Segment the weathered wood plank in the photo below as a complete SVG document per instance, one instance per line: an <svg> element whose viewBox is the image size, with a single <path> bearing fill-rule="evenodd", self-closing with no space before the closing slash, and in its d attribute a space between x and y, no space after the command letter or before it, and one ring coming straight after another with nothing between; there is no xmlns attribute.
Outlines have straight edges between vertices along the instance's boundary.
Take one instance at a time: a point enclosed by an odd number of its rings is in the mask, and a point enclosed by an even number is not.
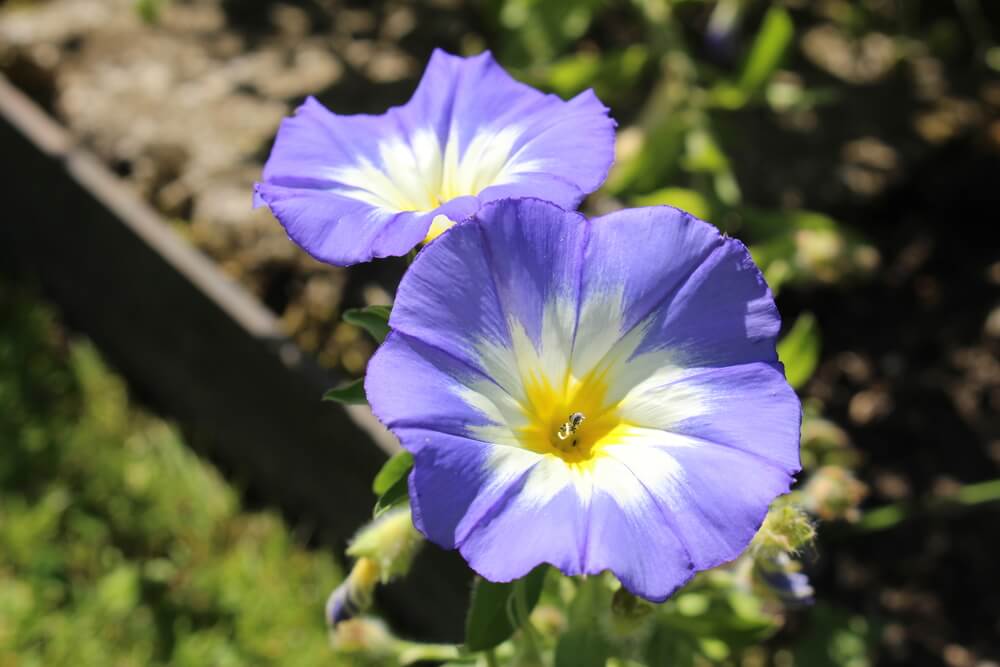
<svg viewBox="0 0 1000 667"><path fill-rule="evenodd" d="M49 297L58 303L71 325L87 333L142 395L183 426L209 455L247 480L256 492L296 516L307 517L340 546L371 515L370 479L396 444L364 408L346 410L318 399L337 379L316 366L281 331L273 314L172 231L159 216L87 151L75 146L67 132L0 76L0 162L3 166L3 217L0 221L0 269L37 280ZM454 639L460 632L466 588L453 557L429 549L413 578L386 591L382 603L399 626L422 635Z"/></svg>

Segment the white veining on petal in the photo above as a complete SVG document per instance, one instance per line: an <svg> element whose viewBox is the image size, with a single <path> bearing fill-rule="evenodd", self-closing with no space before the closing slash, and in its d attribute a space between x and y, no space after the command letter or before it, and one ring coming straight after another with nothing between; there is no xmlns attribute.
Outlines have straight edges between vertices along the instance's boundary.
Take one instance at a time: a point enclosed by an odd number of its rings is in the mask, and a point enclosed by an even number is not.
<svg viewBox="0 0 1000 667"><path fill-rule="evenodd" d="M638 433L646 429L666 431L679 422L704 414L709 410L707 391L704 387L684 382L684 377L698 371L685 365L675 351L659 348L635 355L646 334L648 323L641 323L623 334L622 294L618 293L592 298L582 305L573 340L575 309L568 299L553 299L544 308L537 344L517 319L509 320L510 344L491 339L481 339L475 343L476 355L488 379L478 378L466 384L458 384L454 390L462 400L486 417L491 424L467 426L469 436L481 441L516 447L524 446L518 435L534 418L529 412L528 385L544 380L554 387L564 386L569 378L597 377L605 390L605 409L617 411L623 426L614 432L624 437L622 444L632 442Z"/></svg>
<svg viewBox="0 0 1000 667"><path fill-rule="evenodd" d="M338 193L387 210L427 212L459 196L476 195L487 187L512 182L518 173L531 165L519 164L510 159L514 146L525 130L516 126L507 126L500 129L482 128L462 147L458 128L452 128L443 148L436 133L431 129L420 129L405 138L395 137L383 141L378 145L379 165L361 156L354 165L329 169L322 175L337 183L335 189Z"/></svg>

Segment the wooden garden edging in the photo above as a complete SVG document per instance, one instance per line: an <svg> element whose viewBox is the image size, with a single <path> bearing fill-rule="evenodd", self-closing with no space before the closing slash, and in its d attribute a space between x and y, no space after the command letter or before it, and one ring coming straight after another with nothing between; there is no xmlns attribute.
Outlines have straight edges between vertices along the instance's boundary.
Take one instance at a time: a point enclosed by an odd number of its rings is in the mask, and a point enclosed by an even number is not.
<svg viewBox="0 0 1000 667"><path fill-rule="evenodd" d="M319 399L338 380L318 367L282 333L273 314L167 226L158 215L90 153L76 146L68 133L0 75L0 153L3 165L3 217L0 221L0 270L38 280L47 296L59 304L69 324L88 334L136 390L193 434L199 447L243 477L257 493L294 515L306 517L341 545L371 514L373 499L369 481L396 444L363 406L346 409ZM430 547L407 582L388 587L379 599L392 620L403 630L438 639L459 639L467 589L455 556Z"/></svg>

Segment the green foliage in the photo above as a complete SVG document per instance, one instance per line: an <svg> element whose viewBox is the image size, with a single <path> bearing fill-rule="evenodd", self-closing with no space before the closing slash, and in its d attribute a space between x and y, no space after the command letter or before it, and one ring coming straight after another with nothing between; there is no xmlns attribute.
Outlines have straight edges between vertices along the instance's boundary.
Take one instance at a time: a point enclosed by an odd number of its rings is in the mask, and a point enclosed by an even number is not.
<svg viewBox="0 0 1000 667"><path fill-rule="evenodd" d="M700 193L692 189L684 188L668 187L643 195L634 198L632 203L636 206L646 206L669 205L685 211L703 220L711 219L712 207L709 201Z"/></svg>
<svg viewBox="0 0 1000 667"><path fill-rule="evenodd" d="M340 579L331 557L303 550L274 512L243 513L237 494L207 465L186 448L174 428L131 406L122 382L108 371L91 345L62 339L48 311L11 287L0 282L0 496L0 665L108 665L125 666L286 665L293 654L295 665L332 665L322 614L325 595Z"/></svg>
<svg viewBox="0 0 1000 667"><path fill-rule="evenodd" d="M501 59L516 66L533 62L548 62L573 41L579 38L587 31L600 7L605 4L604 0L577 0L573 2L552 2L548 0L507 0L503 2L486 3L491 6L487 18L497 20L500 33Z"/></svg>
<svg viewBox="0 0 1000 667"><path fill-rule="evenodd" d="M396 507L408 501L408 479L405 474L394 481L390 487L378 498L373 511L373 515L376 519L394 507Z"/></svg>
<svg viewBox="0 0 1000 667"><path fill-rule="evenodd" d="M739 85L742 91L749 95L758 91L776 72L794 38L794 25L790 16L783 7L776 5L769 8L742 68L739 78Z"/></svg>
<svg viewBox="0 0 1000 667"><path fill-rule="evenodd" d="M513 633L526 619L519 616L517 610L519 606L515 596L522 595L524 610L530 612L539 600L548 566L543 565L538 567L521 580L505 583L493 583L477 577L473 588L466 624L465 647L471 651L480 651L492 649L510 637Z"/></svg>
<svg viewBox="0 0 1000 667"><path fill-rule="evenodd" d="M741 206L735 213L742 230L754 241L750 247L755 260L762 269L771 289L777 291L785 283L835 283L870 271L878 264L878 255L875 249L831 218L816 212L799 210L771 211Z"/></svg>
<svg viewBox="0 0 1000 667"><path fill-rule="evenodd" d="M773 634L778 628L776 619L765 611L760 599L749 593L733 586L728 573L719 572L699 576L694 582L666 602L657 617L658 624L650 649L663 656L673 656L677 662L650 660L650 664L689 664L697 654L712 661L721 661L739 650L758 643Z"/></svg>
<svg viewBox="0 0 1000 667"><path fill-rule="evenodd" d="M599 626L599 619L602 613L609 606L610 600L607 589L600 577L593 577L581 582L568 614L569 626L567 630L559 639L556 647L554 663L556 667L603 667L613 649Z"/></svg>
<svg viewBox="0 0 1000 667"><path fill-rule="evenodd" d="M342 315L342 319L346 322L362 328L366 331L379 343L383 342L390 330L388 323L392 307L383 305L373 305L362 308L345 310Z"/></svg>
<svg viewBox="0 0 1000 667"><path fill-rule="evenodd" d="M619 104L636 99L640 91L636 89L642 75L650 66L650 52L647 46L640 44L633 44L621 50L599 54L591 52L574 53L560 58L548 65L539 65L524 71L524 79L537 86L551 91L565 98L570 98L590 88L594 89L595 94L602 100L614 100Z"/></svg>
<svg viewBox="0 0 1000 667"><path fill-rule="evenodd" d="M385 463L373 481L373 491L378 497L373 513L376 519L387 511L408 501L408 475L413 466L413 455L404 451L396 454Z"/></svg>
<svg viewBox="0 0 1000 667"><path fill-rule="evenodd" d="M134 5L134 9L141 19L148 24L157 24L168 0L135 0Z"/></svg>
<svg viewBox="0 0 1000 667"><path fill-rule="evenodd" d="M820 338L818 326L814 316L810 313L803 313L798 318L792 328L777 345L777 350L780 361L784 364L786 376L792 387L800 390L812 376L819 361L820 353Z"/></svg>
<svg viewBox="0 0 1000 667"><path fill-rule="evenodd" d="M868 667L873 664L872 655L882 632L877 618L865 618L825 604L817 604L813 612L811 626L795 645L793 652L796 665L807 665L811 667Z"/></svg>
<svg viewBox="0 0 1000 667"><path fill-rule="evenodd" d="M384 494L401 479L407 476L413 465L413 456L409 452L403 451L394 455L385 463L377 474L373 481L373 491L377 497Z"/></svg>
<svg viewBox="0 0 1000 667"><path fill-rule="evenodd" d="M359 378L327 391L323 395L322 400L335 402L347 405L367 405L367 399L364 388L364 378Z"/></svg>

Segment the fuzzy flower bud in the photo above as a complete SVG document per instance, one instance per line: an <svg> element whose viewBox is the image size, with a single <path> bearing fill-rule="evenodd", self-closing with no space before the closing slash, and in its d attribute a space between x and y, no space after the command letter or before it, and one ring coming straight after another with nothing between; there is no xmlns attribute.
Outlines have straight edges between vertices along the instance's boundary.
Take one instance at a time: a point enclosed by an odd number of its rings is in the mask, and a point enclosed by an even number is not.
<svg viewBox="0 0 1000 667"><path fill-rule="evenodd" d="M397 650L397 641L382 621L368 617L362 617L349 620L339 623L331 633L331 643L334 649L340 654L366 658L376 661L384 661L395 654Z"/></svg>
<svg viewBox="0 0 1000 667"><path fill-rule="evenodd" d="M347 554L358 559L366 558L372 560L377 566L380 583L384 583L408 573L413 560L423 543L423 538L413 525L409 506L400 506L386 512L360 530L347 550Z"/></svg>
<svg viewBox="0 0 1000 667"><path fill-rule="evenodd" d="M365 611L371 604L375 587L379 580L379 568L375 561L368 558L362 558L357 561L346 579L331 593L326 604L326 616L328 624L333 627Z"/></svg>
<svg viewBox="0 0 1000 667"><path fill-rule="evenodd" d="M789 500L790 496L784 496L773 503L761 527L753 539L751 548L755 556L775 556L780 553L796 553L811 543L815 536L815 527L804 510Z"/></svg>
<svg viewBox="0 0 1000 667"><path fill-rule="evenodd" d="M824 520L842 519L855 522L859 517L858 506L867 493L867 486L856 479L850 471L840 466L822 466L815 472L802 490L802 499L806 508Z"/></svg>
<svg viewBox="0 0 1000 667"><path fill-rule="evenodd" d="M326 605L326 620L332 627L363 612L371 605L376 585L407 574L414 558L423 542L422 538L413 526L409 508L404 506L389 511L374 520L358 532L347 551L348 555L355 557L357 561L346 579L331 593Z"/></svg>

